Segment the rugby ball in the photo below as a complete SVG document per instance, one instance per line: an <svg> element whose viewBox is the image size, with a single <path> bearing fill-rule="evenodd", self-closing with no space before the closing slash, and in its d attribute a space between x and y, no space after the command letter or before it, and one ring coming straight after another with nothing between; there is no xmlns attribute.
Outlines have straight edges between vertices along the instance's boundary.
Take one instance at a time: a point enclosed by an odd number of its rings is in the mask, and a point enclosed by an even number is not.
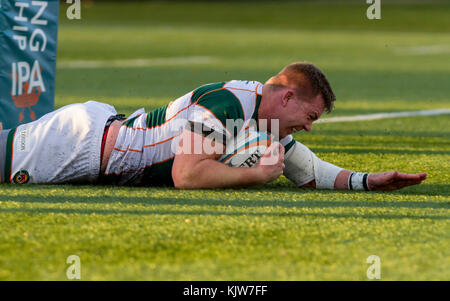
<svg viewBox="0 0 450 301"><path fill-rule="evenodd" d="M271 145L271 137L265 133L256 131L254 128L246 128L245 130L241 130L234 140L227 143L224 155L218 160L221 162L232 167L254 167L265 152L267 148Z"/></svg>

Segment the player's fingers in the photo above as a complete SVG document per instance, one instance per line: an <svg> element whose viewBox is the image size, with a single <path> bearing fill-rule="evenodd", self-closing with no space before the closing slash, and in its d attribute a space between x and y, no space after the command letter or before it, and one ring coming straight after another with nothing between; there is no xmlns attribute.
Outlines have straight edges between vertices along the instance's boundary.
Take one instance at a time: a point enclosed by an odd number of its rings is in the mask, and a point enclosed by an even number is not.
<svg viewBox="0 0 450 301"><path fill-rule="evenodd" d="M267 148L266 153L269 153L269 155L278 156L279 152L278 142L275 142L273 143Z"/></svg>
<svg viewBox="0 0 450 301"><path fill-rule="evenodd" d="M400 185L407 186L416 185L421 183L424 181L421 179L415 179L413 180L406 180L399 182Z"/></svg>
<svg viewBox="0 0 450 301"><path fill-rule="evenodd" d="M275 142L270 145L265 151L259 162L260 165L275 165L280 164L280 156L278 144L279 143Z"/></svg>
<svg viewBox="0 0 450 301"><path fill-rule="evenodd" d="M420 184L423 180L402 180L401 182L400 180L380 188L382 189L379 190L394 190L403 188L409 186L416 185Z"/></svg>
<svg viewBox="0 0 450 301"><path fill-rule="evenodd" d="M271 153L275 156L277 156L279 153L279 148L276 144L272 144L274 145L270 145L272 146L272 150Z"/></svg>
<svg viewBox="0 0 450 301"><path fill-rule="evenodd" d="M374 181L373 185L375 190L392 190L399 189L403 187L419 184L425 179L419 175L411 174L399 173L397 170L393 172L387 172L379 174L380 176L377 181Z"/></svg>
<svg viewBox="0 0 450 301"><path fill-rule="evenodd" d="M420 179L425 180L427 177L427 173L420 173L415 175L418 175Z"/></svg>
<svg viewBox="0 0 450 301"><path fill-rule="evenodd" d="M406 180L421 180L426 179L426 173L417 174L399 173L397 177L397 179Z"/></svg>
<svg viewBox="0 0 450 301"><path fill-rule="evenodd" d="M284 169L285 165L284 163L284 159L280 156L278 158L277 164L276 162L277 166L281 169Z"/></svg>
<svg viewBox="0 0 450 301"><path fill-rule="evenodd" d="M284 155L285 150L284 146L280 143L278 143L279 145L279 153Z"/></svg>
<svg viewBox="0 0 450 301"><path fill-rule="evenodd" d="M279 163L284 161L284 148L280 143L276 142L271 145L272 147L273 145L273 150L272 152L273 156L276 156L278 160L278 164Z"/></svg>
<svg viewBox="0 0 450 301"><path fill-rule="evenodd" d="M279 155L278 160L279 158L279 162L284 162L284 152L280 152Z"/></svg>
<svg viewBox="0 0 450 301"><path fill-rule="evenodd" d="M278 148L277 148L275 143L274 143L270 145L265 151L263 155L263 157L269 157L273 155L275 155L275 153Z"/></svg>

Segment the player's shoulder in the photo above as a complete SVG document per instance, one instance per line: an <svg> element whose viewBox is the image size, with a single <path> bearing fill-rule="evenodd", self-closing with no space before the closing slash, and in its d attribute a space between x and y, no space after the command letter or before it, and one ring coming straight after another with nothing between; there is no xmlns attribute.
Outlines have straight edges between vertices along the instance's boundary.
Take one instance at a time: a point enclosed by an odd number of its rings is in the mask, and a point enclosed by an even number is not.
<svg viewBox="0 0 450 301"><path fill-rule="evenodd" d="M192 100L195 101L206 94L220 94L223 89L235 92L239 91L243 92L247 92L261 94L262 92L262 86L263 86L260 82L256 81L244 80L231 80L227 81L212 83L205 84L199 87L192 92Z"/></svg>
<svg viewBox="0 0 450 301"><path fill-rule="evenodd" d="M257 81L233 80L225 83L224 88L232 94L238 101L241 108L243 112L242 117L245 120L251 119L255 114L255 112L258 108L262 93L262 86L264 85Z"/></svg>
<svg viewBox="0 0 450 301"><path fill-rule="evenodd" d="M257 81L243 80L232 80L227 82L226 82L223 87L227 89L229 89L234 90L232 89L244 91L261 94L262 92L262 85L261 83Z"/></svg>
<svg viewBox="0 0 450 301"><path fill-rule="evenodd" d="M246 120L252 117L257 105L258 96L262 91L262 84L256 81L234 80L226 82L212 83L201 86L192 93L191 102L197 109L202 108L206 109L213 113L218 119L239 119Z"/></svg>

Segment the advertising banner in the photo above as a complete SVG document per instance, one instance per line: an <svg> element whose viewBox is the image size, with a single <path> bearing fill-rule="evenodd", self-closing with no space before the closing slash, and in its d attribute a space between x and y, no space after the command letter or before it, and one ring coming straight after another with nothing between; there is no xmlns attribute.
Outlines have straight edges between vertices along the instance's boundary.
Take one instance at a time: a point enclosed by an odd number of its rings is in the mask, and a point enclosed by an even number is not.
<svg viewBox="0 0 450 301"><path fill-rule="evenodd" d="M5 129L12 128L20 124L30 122L53 110L54 106L55 76L56 69L57 35L59 0L42 1L24 0L0 0L0 121Z"/></svg>

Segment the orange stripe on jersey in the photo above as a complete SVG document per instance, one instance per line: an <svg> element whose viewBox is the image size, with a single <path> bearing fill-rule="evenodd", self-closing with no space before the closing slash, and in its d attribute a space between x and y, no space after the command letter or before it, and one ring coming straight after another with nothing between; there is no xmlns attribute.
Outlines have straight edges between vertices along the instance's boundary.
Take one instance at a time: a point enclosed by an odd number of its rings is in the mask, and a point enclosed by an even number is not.
<svg viewBox="0 0 450 301"><path fill-rule="evenodd" d="M225 89L232 89L244 91L255 93L257 93L257 88L259 85L259 84L257 85L255 90L251 90L238 88L232 87L225 87Z"/></svg>
<svg viewBox="0 0 450 301"><path fill-rule="evenodd" d="M182 132L181 132L176 135L165 140L157 142L153 144L146 145L142 146L145 148L148 147L152 147L169 141L173 139L182 134ZM128 151L132 151L141 153L144 151L140 150L138 150L127 148L129 149L125 150L119 149L114 147L113 149L120 152L124 152L124 153Z"/></svg>
<svg viewBox="0 0 450 301"><path fill-rule="evenodd" d="M142 151L131 149L124 150L113 147L115 148L112 149L120 152L124 152L124 153L128 151L142 152Z"/></svg>
<svg viewBox="0 0 450 301"><path fill-rule="evenodd" d="M153 144L143 146L145 147L143 148L147 147L150 147L155 146L159 144L161 144L171 140L182 134L182 130L181 132L174 136L165 140L157 142Z"/></svg>

